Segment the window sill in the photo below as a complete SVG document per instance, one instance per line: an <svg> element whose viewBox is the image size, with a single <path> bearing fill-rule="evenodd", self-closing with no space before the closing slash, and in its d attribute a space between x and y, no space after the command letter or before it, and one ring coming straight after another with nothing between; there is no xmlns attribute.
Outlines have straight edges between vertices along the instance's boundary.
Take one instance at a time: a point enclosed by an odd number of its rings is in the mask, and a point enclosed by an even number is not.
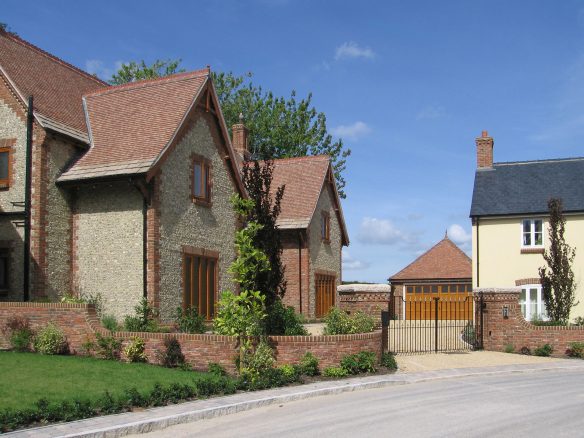
<svg viewBox="0 0 584 438"><path fill-rule="evenodd" d="M212 202L209 200L204 199L191 196L191 200L194 204L206 207L212 207Z"/></svg>
<svg viewBox="0 0 584 438"><path fill-rule="evenodd" d="M531 248L526 248L521 248L520 254L542 254L544 253L544 249L543 247L539 248L535 247Z"/></svg>
<svg viewBox="0 0 584 438"><path fill-rule="evenodd" d="M321 242L325 244L330 244L331 242L331 240L329 239L322 239L321 237Z"/></svg>

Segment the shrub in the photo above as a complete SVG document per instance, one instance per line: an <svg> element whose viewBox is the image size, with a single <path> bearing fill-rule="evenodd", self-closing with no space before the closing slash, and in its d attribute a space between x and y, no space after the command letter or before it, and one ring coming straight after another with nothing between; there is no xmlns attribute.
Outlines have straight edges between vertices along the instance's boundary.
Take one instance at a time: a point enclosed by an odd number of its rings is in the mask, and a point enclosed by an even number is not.
<svg viewBox="0 0 584 438"><path fill-rule="evenodd" d="M381 365L385 367L390 370L394 371L398 369L398 367L397 362L393 353L389 352L383 352L381 356Z"/></svg>
<svg viewBox="0 0 584 438"><path fill-rule="evenodd" d="M158 331L158 324L155 318L157 315L156 310L150 306L150 304L146 298L142 298L139 304L135 308L135 315L133 316L128 315L124 319L124 328L126 331L137 332L154 332Z"/></svg>
<svg viewBox="0 0 584 438"><path fill-rule="evenodd" d="M303 325L304 320L302 315L296 313L293 307L290 306L286 307L279 298L267 309L267 315L264 321L265 328L271 335L302 336L307 336L308 332Z"/></svg>
<svg viewBox="0 0 584 438"><path fill-rule="evenodd" d="M276 386L280 386L285 383L284 379L279 369L274 368L275 360L273 350L265 340L261 340L253 353L244 356L244 362L240 369L240 388L245 389L254 390L268 388Z"/></svg>
<svg viewBox="0 0 584 438"><path fill-rule="evenodd" d="M515 349L515 347L511 344L506 344L504 348L504 352L507 353L513 353Z"/></svg>
<svg viewBox="0 0 584 438"><path fill-rule="evenodd" d="M374 318L360 311L355 312L352 316L336 307L332 307L325 317L325 327L323 333L327 335L350 334L372 332L375 328L375 322Z"/></svg>
<svg viewBox="0 0 584 438"><path fill-rule="evenodd" d="M179 341L174 337L168 337L164 339L164 345L165 349L162 351L158 351L157 355L160 362L163 366L167 367L172 368L180 366L185 362L185 358L180 345Z"/></svg>
<svg viewBox="0 0 584 438"><path fill-rule="evenodd" d="M531 355L531 351L527 346L523 346L520 350L520 354L525 355Z"/></svg>
<svg viewBox="0 0 584 438"><path fill-rule="evenodd" d="M214 362L210 362L208 365L208 372L215 375L222 376L227 376L227 373L225 369L219 364Z"/></svg>
<svg viewBox="0 0 584 438"><path fill-rule="evenodd" d="M301 367L297 365L288 364L284 364L277 368L279 369L282 379L286 383L293 383L299 381L300 377L301 377L302 371Z"/></svg>
<svg viewBox="0 0 584 438"><path fill-rule="evenodd" d="M536 315L529 321L532 325L539 326L564 326L568 325L566 323L561 321L547 320L543 320L540 315Z"/></svg>
<svg viewBox="0 0 584 438"><path fill-rule="evenodd" d="M548 357L553 353L553 347L549 344L543 344L545 345L539 347L534 350L534 354L535 356Z"/></svg>
<svg viewBox="0 0 584 438"><path fill-rule="evenodd" d="M108 330L113 332L118 330L119 329L119 325L117 320L115 316L111 315L105 315L101 318L101 322L102 326Z"/></svg>
<svg viewBox="0 0 584 438"><path fill-rule="evenodd" d="M69 347L65 336L61 329L52 323L48 323L44 328L39 331L34 340L34 350L39 353L48 355L65 354L69 353Z"/></svg>
<svg viewBox="0 0 584 438"><path fill-rule="evenodd" d="M345 369L348 374L356 374L376 371L375 365L376 361L376 356L374 352L362 351L358 353L345 356L341 359L341 367Z"/></svg>
<svg viewBox="0 0 584 438"><path fill-rule="evenodd" d="M205 333L206 329L205 323L205 318L199 314L196 307L189 307L183 310L180 306L176 310L176 314L175 321L179 332L186 333Z"/></svg>
<svg viewBox="0 0 584 438"><path fill-rule="evenodd" d="M578 326L584 326L584 317L580 316L574 319L574 321L573 325Z"/></svg>
<svg viewBox="0 0 584 438"><path fill-rule="evenodd" d="M139 337L134 337L127 346L124 351L125 354L129 362L140 362L142 363L147 362L147 357L145 353L145 340Z"/></svg>
<svg viewBox="0 0 584 438"><path fill-rule="evenodd" d="M302 358L300 362L300 367L302 374L309 376L315 376L319 374L319 362L318 358L314 356L311 352L306 352Z"/></svg>
<svg viewBox="0 0 584 438"><path fill-rule="evenodd" d="M584 358L584 343L580 342L572 342L571 344L570 342L568 349L566 350L566 354L570 357Z"/></svg>
<svg viewBox="0 0 584 438"><path fill-rule="evenodd" d="M7 337L13 350L20 352L30 351L30 346L33 340L34 334L28 319L18 315L16 316L9 317L5 325L2 329L2 333Z"/></svg>
<svg viewBox="0 0 584 438"><path fill-rule="evenodd" d="M348 373L346 369L342 367L328 367L323 370L323 376L327 377L338 378L347 377Z"/></svg>
<svg viewBox="0 0 584 438"><path fill-rule="evenodd" d="M98 356L104 359L109 360L118 360L120 356L122 342L112 336L103 336L99 333L96 333L96 344L97 352Z"/></svg>

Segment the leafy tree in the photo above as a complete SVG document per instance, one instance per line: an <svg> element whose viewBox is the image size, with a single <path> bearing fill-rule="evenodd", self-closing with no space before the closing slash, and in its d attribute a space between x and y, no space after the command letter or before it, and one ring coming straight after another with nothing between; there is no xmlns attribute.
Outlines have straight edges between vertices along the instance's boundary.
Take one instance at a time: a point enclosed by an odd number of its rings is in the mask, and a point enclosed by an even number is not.
<svg viewBox="0 0 584 438"><path fill-rule="evenodd" d="M575 297L576 285L572 268L572 264L575 257L575 248L571 248L565 241L564 237L565 227L565 219L561 199L551 198L548 203L550 217L549 222L550 246L549 250L545 250L543 257L548 266L539 267L539 274L542 287L542 292L548 315L551 320L567 324L571 308L577 304Z"/></svg>
<svg viewBox="0 0 584 438"><path fill-rule="evenodd" d="M123 63L120 69L114 74L109 82L113 85L119 85L140 80L157 78L177 73L183 72L186 70L178 68L181 62L181 59L169 60L156 60L152 65L147 65L144 60L137 62L132 61L128 63Z"/></svg>
<svg viewBox="0 0 584 438"><path fill-rule="evenodd" d="M249 130L248 147L257 159L265 160L279 158L326 154L331 157L340 197L345 198L344 190L345 182L342 173L346 167L346 159L350 154L350 149L344 148L342 139L335 141L327 130L325 114L316 110L312 105L312 93L305 98L298 100L293 90L289 98L275 96L272 91L265 91L251 82L252 73L237 77L231 73L213 73L213 79L218 95L224 117L229 128L239 122L239 114L244 114L246 121L246 125Z"/></svg>
<svg viewBox="0 0 584 438"><path fill-rule="evenodd" d="M15 32L11 30L11 29L6 23L0 22L0 31L4 31L15 36L17 36L19 35Z"/></svg>

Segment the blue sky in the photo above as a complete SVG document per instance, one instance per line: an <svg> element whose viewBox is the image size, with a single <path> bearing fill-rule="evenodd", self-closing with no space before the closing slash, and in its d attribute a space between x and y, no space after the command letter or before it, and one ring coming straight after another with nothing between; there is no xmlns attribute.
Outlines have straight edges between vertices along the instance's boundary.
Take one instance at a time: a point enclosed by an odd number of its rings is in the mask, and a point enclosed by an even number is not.
<svg viewBox="0 0 584 438"><path fill-rule="evenodd" d="M3 0L0 18L25 39L74 64L107 78L120 62L145 59L149 63L158 58L182 58L185 69L197 69L209 64L215 70L254 73L254 82L285 96L294 88L301 97L312 91L315 107L326 114L330 131L342 137L353 152L347 163L347 199L342 203L352 245L345 252L344 280L384 281L442 238L445 231L466 251L470 251L470 226L469 213L476 159L474 139L485 129L495 138L495 161L505 161L584 156L584 2L571 0L527 1L387 1L335 2L294 0L137 2L111 1L92 2Z"/></svg>

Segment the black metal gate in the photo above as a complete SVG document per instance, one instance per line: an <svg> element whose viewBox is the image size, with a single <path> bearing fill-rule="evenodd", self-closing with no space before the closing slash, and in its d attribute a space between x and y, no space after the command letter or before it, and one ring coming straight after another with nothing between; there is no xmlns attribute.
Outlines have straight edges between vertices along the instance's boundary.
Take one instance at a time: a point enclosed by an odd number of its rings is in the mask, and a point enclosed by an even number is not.
<svg viewBox="0 0 584 438"><path fill-rule="evenodd" d="M395 353L441 352L460 351L480 349L482 344L482 299L475 300L471 293L465 294L441 294L434 296L427 294L413 294L405 299L400 296L392 296L390 300L389 313L391 317L388 324L387 334L388 350Z"/></svg>

